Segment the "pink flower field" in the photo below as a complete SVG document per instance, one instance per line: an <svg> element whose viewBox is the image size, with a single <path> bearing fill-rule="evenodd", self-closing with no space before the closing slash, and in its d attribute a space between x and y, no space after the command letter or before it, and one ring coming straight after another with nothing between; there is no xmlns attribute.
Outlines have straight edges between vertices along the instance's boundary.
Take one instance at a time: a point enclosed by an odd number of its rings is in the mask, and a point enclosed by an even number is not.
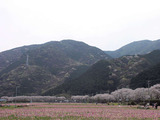
<svg viewBox="0 0 160 120"><path fill-rule="evenodd" d="M136 106L132 107L128 106L121 106L113 105L113 106L98 104L99 105L93 104L68 104L70 103L64 104L63 103L59 104L37 103L34 103L30 104L15 104L19 107L14 108L14 104L6 104L10 106L6 107L0 107L0 120L5 120L5 119L9 120L14 119L23 120L36 119L59 120L85 120L142 120L140 119L149 120L158 120L160 117L160 110L148 109L149 110L141 109L137 109Z"/></svg>

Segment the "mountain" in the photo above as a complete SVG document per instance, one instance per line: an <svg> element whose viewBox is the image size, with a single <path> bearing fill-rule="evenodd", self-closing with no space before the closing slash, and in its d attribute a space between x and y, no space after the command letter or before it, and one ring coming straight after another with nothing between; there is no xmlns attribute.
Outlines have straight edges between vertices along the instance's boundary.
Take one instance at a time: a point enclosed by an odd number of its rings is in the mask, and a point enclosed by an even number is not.
<svg viewBox="0 0 160 120"><path fill-rule="evenodd" d="M56 77L52 75L49 71L47 71L41 67L32 65L27 67L25 65L21 65L19 66L13 70L6 74L3 74L0 79L1 79L0 82L1 95L15 95L15 90L17 86L18 88L18 95L32 95L41 94L42 91L43 93L43 89L47 89L50 85L51 88L51 85L54 86L56 85L57 81Z"/></svg>
<svg viewBox="0 0 160 120"><path fill-rule="evenodd" d="M151 67L148 69L138 74L138 75L131 79L130 86L133 90L134 89L140 87L148 87L148 82L149 80L149 85L152 86L156 84L159 84L160 82L160 63L156 65L152 67Z"/></svg>
<svg viewBox="0 0 160 120"><path fill-rule="evenodd" d="M44 95L52 95L65 93L77 95L75 94L83 94L81 95L90 94L94 94L98 93L111 92L117 89L126 87L130 87L130 82L132 78L133 78L143 71L146 70L152 66L156 65L160 60L160 50L156 50L146 55L142 55L124 56L116 59L108 60L101 60L96 63L90 67L87 71L77 78L71 80L63 83L63 84L53 89L51 89L45 92ZM135 84L139 81L135 82Z"/></svg>
<svg viewBox="0 0 160 120"><path fill-rule="evenodd" d="M32 45L30 46L26 46L20 47L10 50L5 51L0 53L0 71L1 71L13 63L19 59L20 59L21 56L29 50L31 50L39 46L35 45Z"/></svg>
<svg viewBox="0 0 160 120"><path fill-rule="evenodd" d="M0 53L0 61L4 61L0 63L1 68L0 75L0 92L1 90L0 96L5 95L15 95L15 89L17 85L19 89L19 95L37 95L41 94L49 89L53 88L56 86L61 84L66 80L77 77L78 76L87 70L89 66L93 64L102 59L106 59L111 58L107 55L101 50L95 47L90 46L82 42L80 42L72 40L64 40L59 42L57 41L52 41L44 44L32 46L26 46L14 49ZM30 65L26 65L26 60L28 55L28 64ZM75 75L71 74L75 72Z"/></svg>
<svg viewBox="0 0 160 120"><path fill-rule="evenodd" d="M153 41L147 40L141 40L143 41L139 41L133 42L124 46L119 49L115 51L106 51L104 52L114 58L116 58L126 55L136 55L141 54L139 55L144 54L146 54L154 50L160 49L160 40Z"/></svg>
<svg viewBox="0 0 160 120"><path fill-rule="evenodd" d="M104 66L108 66L109 64L109 62L104 60L98 62L91 67L83 74L79 77L65 82L61 85L54 89L51 89L44 94L45 95L50 95L62 93L73 94L77 95L84 94L90 94L98 92L100 90L106 90L106 87L108 86L109 88L109 84L107 85L107 80L108 80L110 72L109 74L108 70L109 72L109 68Z"/></svg>

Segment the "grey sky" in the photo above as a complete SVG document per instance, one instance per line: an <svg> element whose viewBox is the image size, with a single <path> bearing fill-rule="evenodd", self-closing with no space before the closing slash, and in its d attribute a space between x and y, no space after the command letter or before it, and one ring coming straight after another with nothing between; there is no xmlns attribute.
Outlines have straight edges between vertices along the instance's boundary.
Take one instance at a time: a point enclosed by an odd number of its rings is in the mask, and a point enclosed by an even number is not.
<svg viewBox="0 0 160 120"><path fill-rule="evenodd" d="M39 44L47 42L52 40L57 41L65 39L73 39L78 41L82 41L90 45L95 46L103 50L114 50L119 48L124 45L134 41L148 39L153 40L160 39L160 0L0 0L0 40L1 42L0 51L2 51L21 46L26 45L35 44Z"/></svg>

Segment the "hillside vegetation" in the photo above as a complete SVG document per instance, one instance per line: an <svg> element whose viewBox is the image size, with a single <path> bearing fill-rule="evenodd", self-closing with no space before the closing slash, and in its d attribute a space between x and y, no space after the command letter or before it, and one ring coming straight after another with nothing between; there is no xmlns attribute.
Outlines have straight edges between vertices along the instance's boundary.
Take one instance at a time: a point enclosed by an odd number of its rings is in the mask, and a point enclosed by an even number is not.
<svg viewBox="0 0 160 120"><path fill-rule="evenodd" d="M148 86L148 81L150 86L154 85L158 83L160 83L160 63L156 65L140 73L135 77L131 79L130 87L133 89L139 88L140 87L144 87Z"/></svg>
<svg viewBox="0 0 160 120"><path fill-rule="evenodd" d="M64 40L59 42L58 41L54 41L39 45L33 46L27 46L15 49L0 53L1 58L0 56L0 61L4 61L0 65L2 69L1 68L0 75L0 92L1 90L0 96L5 95L15 95L15 92L16 86L19 86L19 91L22 91L18 94L25 95L33 95L31 94L37 95L41 94L49 89L59 85L63 83L65 80L73 78L81 74L82 73L91 65L102 59L106 59L110 58L110 57L106 55L103 51L95 47L90 46L82 42L75 41L71 40ZM26 65L27 54L29 56L29 60L28 61L29 65ZM13 61L11 62L4 64L5 60L6 61ZM14 60L11 58L15 55L15 59ZM14 54L10 56L11 53L15 53ZM73 73L77 73L75 75L71 74Z"/></svg>
<svg viewBox="0 0 160 120"><path fill-rule="evenodd" d="M25 46L17 48L0 53L0 96L15 96L17 88L17 95L55 95L59 95L63 94L70 95L89 95L106 93L110 93L118 89L125 88L129 88L148 87L147 82L150 79L150 85L154 85L160 83L159 77L160 55L160 50L151 51L154 45L154 49L159 47L159 40L155 41L148 41L134 42L135 46L133 47L133 43L130 44L126 50L130 51L135 48L136 52L132 54L139 53L144 55L127 55L112 59L112 58L101 50L95 47L90 46L82 42L71 40L65 40L61 41L53 41L43 44L37 45ZM143 51L139 48L143 48L144 52ZM149 43L155 43L150 45ZM147 54L143 54L146 52L148 52ZM28 57L28 63L27 60L27 55Z"/></svg>
<svg viewBox="0 0 160 120"><path fill-rule="evenodd" d="M146 55L132 56L124 56L116 59L108 60L102 60L96 63L92 66L83 74L79 77L75 79L65 82L61 85L57 87L46 92L45 95L48 95L53 94L51 95L58 94L67 93L76 95L77 94L85 95L86 94L91 94L102 93L111 92L117 89L124 88L129 88L131 84L133 87L133 84L131 80L133 78L143 71L148 69L152 66L159 63L160 59L160 50L156 50ZM137 78L137 80L133 79L135 85L142 83L141 78ZM156 75L151 73L153 72L150 72L151 76L152 76ZM159 83L158 82L158 81L154 83L155 84ZM138 86L141 87L143 86Z"/></svg>
<svg viewBox="0 0 160 120"><path fill-rule="evenodd" d="M106 54L110 55L111 57L116 58L126 55L139 55L146 54L153 51L154 50L160 49L160 40L153 41L147 40L144 40L140 41L136 41L128 44L115 51L106 51Z"/></svg>

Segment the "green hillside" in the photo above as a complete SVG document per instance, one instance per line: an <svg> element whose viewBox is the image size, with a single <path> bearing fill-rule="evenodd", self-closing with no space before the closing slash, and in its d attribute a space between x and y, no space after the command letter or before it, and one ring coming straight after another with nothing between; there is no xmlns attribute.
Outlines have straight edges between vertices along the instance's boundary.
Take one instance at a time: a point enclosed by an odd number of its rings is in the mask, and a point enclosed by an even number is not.
<svg viewBox="0 0 160 120"><path fill-rule="evenodd" d="M5 95L11 95L15 94L15 90L16 86L20 86L19 90L21 90L21 95L39 95L52 88L61 84L66 80L77 77L78 76L84 72L85 72L88 67L89 66L102 59L108 59L109 57L101 50L95 47L90 46L82 42L75 41L71 40L65 40L61 41L54 41L39 45L35 45L37 46L33 49L31 46L27 46L27 50L26 51L26 47L21 47L20 49L16 49L16 53L22 53L16 56L19 56L12 62L4 66L3 68L0 72L0 92L1 90L0 96ZM11 58L10 56L9 58L10 54L15 50L5 51L5 56L9 57L3 57L4 52L0 53L0 59L6 61L6 60L10 61L14 56L13 54ZM25 65L26 63L27 55L29 56L28 58L28 62L29 66ZM23 65L26 69L20 69ZM71 74L73 73L77 73L75 75ZM0 66L3 66L1 63Z"/></svg>
<svg viewBox="0 0 160 120"><path fill-rule="evenodd" d="M153 41L147 40L143 40L141 41L136 41L126 45L115 51L106 51L106 54L110 55L111 57L116 58L126 55L137 55L146 54L154 50L160 49L160 40Z"/></svg>
<svg viewBox="0 0 160 120"><path fill-rule="evenodd" d="M1 71L7 67L20 59L22 55L28 51L29 50L30 50L34 49L38 47L38 45L32 45L28 46L25 46L16 48L2 52L0 52L0 71Z"/></svg>
<svg viewBox="0 0 160 120"><path fill-rule="evenodd" d="M95 93L101 91L101 92L105 92L107 90L114 90L117 83L117 81L113 80L107 80L109 79L109 75L111 74L108 66L111 64L109 62L105 60L101 60L88 69L84 74L79 77L75 79L73 79L69 81L67 81L63 84L59 86L53 90L52 89L45 93L45 95L50 94L55 94L65 92L63 93L74 94L90 94Z"/></svg>
<svg viewBox="0 0 160 120"><path fill-rule="evenodd" d="M96 63L92 66L83 74L79 77L63 83L63 84L53 89L48 90L44 95L52 95L65 93L70 94L75 94L73 95L79 94L83 94L81 95L88 94L94 94L99 93L110 92L120 88L126 88L130 87L130 83L132 78L133 78L143 71L158 63L160 60L160 50L156 50L146 55L132 56L124 56L116 59L108 60L102 60ZM140 81L134 81L136 85Z"/></svg>
<svg viewBox="0 0 160 120"><path fill-rule="evenodd" d="M148 87L148 82L149 80L149 85L152 86L156 84L159 84L160 82L160 63L156 65L140 73L135 77L131 79L130 87L133 89L140 87Z"/></svg>

